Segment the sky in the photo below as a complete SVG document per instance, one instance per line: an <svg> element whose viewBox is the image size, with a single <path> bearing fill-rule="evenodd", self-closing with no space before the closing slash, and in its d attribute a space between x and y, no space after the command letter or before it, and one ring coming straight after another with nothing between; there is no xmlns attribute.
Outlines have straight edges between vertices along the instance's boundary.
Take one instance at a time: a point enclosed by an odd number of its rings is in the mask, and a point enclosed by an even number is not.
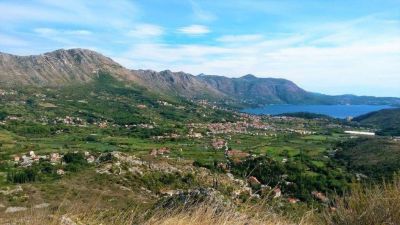
<svg viewBox="0 0 400 225"><path fill-rule="evenodd" d="M89 48L110 57L127 68L134 69L142 69L182 71L196 75L200 73L238 77L248 74L253 74L260 77L273 77L289 79L308 91L330 94L349 94L400 97L400 0L210 0L71 0L65 1L43 0L0 0L0 51L20 55L40 54L62 48Z"/></svg>

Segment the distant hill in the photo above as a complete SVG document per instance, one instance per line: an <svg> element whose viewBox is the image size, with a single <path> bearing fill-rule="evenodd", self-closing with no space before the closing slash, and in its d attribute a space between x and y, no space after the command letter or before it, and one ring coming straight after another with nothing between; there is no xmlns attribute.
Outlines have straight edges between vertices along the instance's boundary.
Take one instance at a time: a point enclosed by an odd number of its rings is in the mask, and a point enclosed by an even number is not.
<svg viewBox="0 0 400 225"><path fill-rule="evenodd" d="M253 75L248 75L238 78L229 78L222 76L199 75L198 78L212 86L218 90L228 95L252 104L279 103L292 103L296 104L305 103L312 101L312 94L302 89L292 82L284 79L268 78L258 78Z"/></svg>
<svg viewBox="0 0 400 225"><path fill-rule="evenodd" d="M363 125L372 126L380 129L379 133L377 134L385 135L400 136L400 108L397 108L393 109L386 109L369 113L355 118L352 120L358 122Z"/></svg>
<svg viewBox="0 0 400 225"><path fill-rule="evenodd" d="M197 77L206 82L221 92L229 96L232 96L242 102L252 105L279 104L322 104L326 105L335 104L351 104L392 105L400 105L400 98L381 98L370 96L341 95L333 96L309 92L299 87L291 81L285 79L271 78L259 78L253 75L249 74L239 78L231 78L215 75L207 75L201 74Z"/></svg>
<svg viewBox="0 0 400 225"><path fill-rule="evenodd" d="M40 55L24 56L18 56L0 52L0 86L19 86L23 85L44 86L62 86L79 83L86 83L91 82L98 77L99 72L106 72L114 77L127 83L134 83L159 94L184 97L188 99L206 99L218 102L227 102L244 106L257 106L269 104L373 104L400 105L400 98L382 98L348 95L332 96L309 92L299 87L294 83L288 80L273 78L259 78L253 75L248 75L238 78L230 78L222 76L204 75L195 76L184 72L172 72L168 70L159 72L148 70L130 70L97 52L80 48L66 50L62 49Z"/></svg>
<svg viewBox="0 0 400 225"><path fill-rule="evenodd" d="M203 98L215 100L226 99L230 99L230 97L228 96L199 79L195 76L187 73L181 72L172 72L168 70L158 72L150 70L131 70L132 74L140 84L146 87L155 92L161 91L167 94L180 95L189 98Z"/></svg>

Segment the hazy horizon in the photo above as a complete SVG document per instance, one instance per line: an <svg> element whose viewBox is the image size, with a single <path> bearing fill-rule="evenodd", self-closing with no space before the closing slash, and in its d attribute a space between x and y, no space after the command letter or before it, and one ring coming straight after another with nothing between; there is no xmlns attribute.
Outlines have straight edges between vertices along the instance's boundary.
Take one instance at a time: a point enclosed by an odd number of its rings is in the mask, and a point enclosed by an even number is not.
<svg viewBox="0 0 400 225"><path fill-rule="evenodd" d="M233 4L229 1L131 1L125 0L116 2L104 1L89 2L76 0L65 2L57 2L46 0L36 0L29 2L4 0L0 4L2 27L0 27L0 51L20 55L40 54L62 48L88 48L99 52L130 69L142 69L182 71L196 75L200 73L236 77L251 74L261 77L285 78L294 82L305 90L326 94L348 94L393 97L400 97L400 14L398 10L400 2L396 0L374 1L337 1L333 2L317 1L238 1Z"/></svg>

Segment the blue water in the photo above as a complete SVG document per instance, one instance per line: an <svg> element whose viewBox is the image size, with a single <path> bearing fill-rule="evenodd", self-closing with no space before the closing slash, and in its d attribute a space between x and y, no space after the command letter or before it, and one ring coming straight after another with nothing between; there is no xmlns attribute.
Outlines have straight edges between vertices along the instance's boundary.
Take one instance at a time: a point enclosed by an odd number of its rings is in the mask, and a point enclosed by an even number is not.
<svg viewBox="0 0 400 225"><path fill-rule="evenodd" d="M370 112L388 108L394 108L386 105L269 105L259 108L254 108L244 109L243 112L259 115L275 115L284 113L305 112L315 113L322 114L337 118L356 117Z"/></svg>

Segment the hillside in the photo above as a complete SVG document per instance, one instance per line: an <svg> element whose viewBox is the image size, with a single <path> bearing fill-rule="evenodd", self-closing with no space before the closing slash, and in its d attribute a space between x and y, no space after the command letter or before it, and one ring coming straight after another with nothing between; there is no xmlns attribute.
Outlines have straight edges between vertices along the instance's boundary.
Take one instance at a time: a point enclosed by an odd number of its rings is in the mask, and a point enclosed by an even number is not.
<svg viewBox="0 0 400 225"><path fill-rule="evenodd" d="M203 82L196 77L190 74L182 72L173 72L169 70L162 71L158 72L150 70L132 70L133 75L136 77L140 84L146 87L155 92L162 90L164 93L183 96L189 98L203 98L216 100L220 100L225 98L229 100L229 97L223 93L204 82Z"/></svg>
<svg viewBox="0 0 400 225"><path fill-rule="evenodd" d="M368 178L378 180L391 177L396 171L397 173L400 166L400 143L398 142L383 138L360 138L346 141L337 145L338 149L335 158L339 160L351 171L355 173L360 173L367 176Z"/></svg>
<svg viewBox="0 0 400 225"><path fill-rule="evenodd" d="M123 67L111 59L106 57L99 53L90 50L82 49L71 49L67 50L62 49L51 52L32 56L17 56L0 52L0 82L1 86L11 87L23 85L46 86L63 86L91 82L98 76L99 72L105 71L120 80L132 82L145 87L154 92L170 95L172 94L192 98L197 97L222 98L224 95L206 84L198 80L192 75L184 73L174 73L170 71L157 72L148 70L129 70Z"/></svg>
<svg viewBox="0 0 400 225"><path fill-rule="evenodd" d="M266 78L258 78L253 75L248 75L238 78L229 78L221 76L200 75L198 78L211 85L218 90L230 96L232 96L245 102L252 104L279 103L285 103L296 104L305 103L311 100L311 94L302 89L292 82L284 79Z"/></svg>
<svg viewBox="0 0 400 225"><path fill-rule="evenodd" d="M110 71L112 74L121 78L127 78L129 74L127 70L112 60L94 51L83 49L75 49L65 50L61 49L55 51L34 56L18 56L2 53L0 53L0 83L4 86L28 85L45 86L60 86L68 84L87 82L92 81L97 75L100 70Z"/></svg>
<svg viewBox="0 0 400 225"><path fill-rule="evenodd" d="M253 75L249 74L239 78L228 78L223 76L199 74L198 78L208 83L221 92L233 97L242 102L252 105L279 104L322 104L326 105L337 104L352 104L356 105L360 104L383 105L400 105L400 98L381 98L370 96L341 95L333 96L309 92L301 88L291 81L283 79L273 78L259 78Z"/></svg>
<svg viewBox="0 0 400 225"><path fill-rule="evenodd" d="M152 224L145 222L150 218L166 218L159 212L172 212L181 207L187 216L188 209L201 210L204 203L206 212L213 212L211 218L225 219L230 224L239 217L252 224L268 224L269 219L278 219L283 224L299 224L306 219L306 212L318 208L318 217L334 203L333 197L346 193L354 177L353 169L334 160L332 154L338 142L344 142L351 138L342 131L350 127L334 120L320 119L318 115L302 114L292 117L279 117L248 115L219 107L209 101L195 101L197 97L224 99L239 99L265 93L259 101L300 101L310 94L289 81L280 79L267 79L250 76L235 79L223 78L220 84L227 83L227 89L218 88L198 77L181 72L175 73L170 71L128 70L108 58L88 50L74 49L57 51L39 56L23 57L4 55L0 76L3 83L0 94L0 223L32 224L32 214L37 217L40 224L50 223L40 219L43 211L44 220L56 218L53 224L66 218L86 224L95 221L105 224ZM397 149L393 149L388 137L382 144L388 145L389 152L397 153ZM398 169L400 165L392 163L393 170ZM234 97L235 87L239 94ZM309 224L324 224L319 221ZM229 213L224 218L221 213ZM128 221L125 216L133 216ZM224 91L233 88L233 92Z"/></svg>
<svg viewBox="0 0 400 225"><path fill-rule="evenodd" d="M376 128L380 129L379 134L385 135L400 136L400 108L397 108L393 109L386 109L374 112L372 112L355 118L352 120L360 123L360 124L368 126L372 126Z"/></svg>
<svg viewBox="0 0 400 225"><path fill-rule="evenodd" d="M159 72L148 70L130 70L122 66L111 59L91 50L81 49L61 49L52 52L30 56L18 56L4 53L0 53L0 85L4 87L12 87L24 85L45 86L63 86L91 82L98 76L99 72L106 72L118 79L144 87L152 92L169 96L178 96L190 99L206 99L222 103L227 103L231 105L253 106L269 104L373 104L400 105L400 98L382 98L348 95L332 96L314 93L304 90L289 80L273 78L258 78L253 75L248 75L238 78L230 78L222 76L201 75L197 76L182 72L172 72L168 70Z"/></svg>

